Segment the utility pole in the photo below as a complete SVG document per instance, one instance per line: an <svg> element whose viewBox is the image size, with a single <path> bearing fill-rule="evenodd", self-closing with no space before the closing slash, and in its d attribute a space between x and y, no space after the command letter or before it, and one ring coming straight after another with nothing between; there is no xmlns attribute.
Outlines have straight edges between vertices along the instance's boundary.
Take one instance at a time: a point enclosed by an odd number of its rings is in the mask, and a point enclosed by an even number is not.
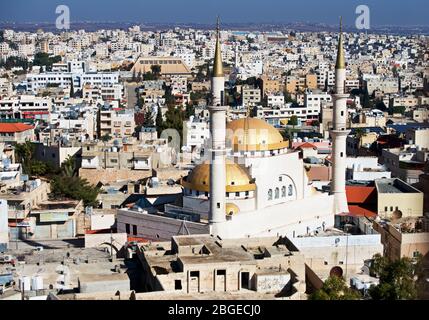
<svg viewBox="0 0 429 320"><path fill-rule="evenodd" d="M15 210L15 220L16 226L15 224L16 236L15 242L16 244L16 250L18 250L18 236L19 232L17 219L18 213L16 209Z"/></svg>
<svg viewBox="0 0 429 320"><path fill-rule="evenodd" d="M113 241L112 232L112 228L110 228L110 246L111 244L110 253L110 257L113 258Z"/></svg>

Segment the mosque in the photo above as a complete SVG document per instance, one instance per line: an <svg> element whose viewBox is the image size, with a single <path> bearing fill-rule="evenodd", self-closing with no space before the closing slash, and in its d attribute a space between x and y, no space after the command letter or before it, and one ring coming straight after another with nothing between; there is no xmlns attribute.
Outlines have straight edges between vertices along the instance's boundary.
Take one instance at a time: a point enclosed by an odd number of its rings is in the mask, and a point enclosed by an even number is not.
<svg viewBox="0 0 429 320"><path fill-rule="evenodd" d="M181 213L197 214L202 221L206 221L205 228L199 229L224 239L234 238L274 236L297 237L334 226L335 214L348 212L345 185L346 138L348 134L346 127L346 94L344 94L345 70L344 53L342 43L342 32L340 32L336 65L336 82L334 98L334 119L331 134L333 141L333 179L330 192L319 191L310 184L304 165L301 153L288 148L288 143L275 128L261 119L248 117L227 122L227 108L224 104L224 80L218 26L212 80L212 102L209 108L211 141L208 159L194 167L187 176L182 179L183 195ZM165 225L152 227L158 230L170 229L173 236L179 231L166 226L173 222L165 220ZM142 227L149 228L150 222Z"/></svg>
<svg viewBox="0 0 429 320"><path fill-rule="evenodd" d="M224 96L224 77L222 68L221 51L218 32L216 44L212 83L213 106L209 107L212 143L210 152L212 156L210 160L196 166L182 182L184 188L183 209L189 209L200 212L207 212L211 233L226 238L252 237L282 235L293 237L334 226L334 215L348 211L345 193L345 142L348 132L346 128L346 96L344 92L345 68L342 34L340 34L336 68L335 121L331 134L334 140L333 157L334 175L330 194L318 191L309 183L301 154L287 149L288 144L283 138L279 131L261 119L253 118L239 119L226 123L227 106L223 106Z"/></svg>

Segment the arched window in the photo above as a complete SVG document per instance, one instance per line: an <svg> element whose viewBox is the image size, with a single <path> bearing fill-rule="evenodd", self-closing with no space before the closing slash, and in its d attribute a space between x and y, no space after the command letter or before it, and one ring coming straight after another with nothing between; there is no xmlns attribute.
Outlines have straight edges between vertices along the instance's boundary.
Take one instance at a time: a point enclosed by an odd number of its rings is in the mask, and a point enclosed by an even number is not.
<svg viewBox="0 0 429 320"><path fill-rule="evenodd" d="M290 184L288 187L288 196L292 196L293 194L293 186Z"/></svg>
<svg viewBox="0 0 429 320"><path fill-rule="evenodd" d="M271 193L273 193L271 188L270 190L269 188L268 193L268 200L272 200L272 198L273 194Z"/></svg>
<svg viewBox="0 0 429 320"><path fill-rule="evenodd" d="M280 194L280 191L278 187L275 189L275 199L278 199Z"/></svg>
<svg viewBox="0 0 429 320"><path fill-rule="evenodd" d="M286 186L283 186L282 188L282 192L281 196L284 197L286 197Z"/></svg>

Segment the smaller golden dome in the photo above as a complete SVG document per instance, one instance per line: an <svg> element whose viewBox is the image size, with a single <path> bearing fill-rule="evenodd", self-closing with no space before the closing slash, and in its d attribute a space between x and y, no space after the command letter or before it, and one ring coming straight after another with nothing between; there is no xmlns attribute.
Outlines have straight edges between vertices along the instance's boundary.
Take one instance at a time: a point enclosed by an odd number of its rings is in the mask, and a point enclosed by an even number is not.
<svg viewBox="0 0 429 320"><path fill-rule="evenodd" d="M233 150L236 151L262 151L280 149L288 147L288 142L284 140L279 131L262 119L254 118L241 118L227 123L227 130L230 130L228 139L231 141Z"/></svg>
<svg viewBox="0 0 429 320"><path fill-rule="evenodd" d="M226 203L225 210L227 215L234 215L238 213L239 213L240 210L237 205L236 205L232 203Z"/></svg>
<svg viewBox="0 0 429 320"><path fill-rule="evenodd" d="M256 185L252 182L251 183L251 178L245 170L238 164L230 160L227 160L225 166L226 164L226 192L233 192L252 191L256 189ZM185 188L205 192L210 192L210 167L209 160L203 163L198 165L194 168L192 170L184 180L183 178L181 183Z"/></svg>

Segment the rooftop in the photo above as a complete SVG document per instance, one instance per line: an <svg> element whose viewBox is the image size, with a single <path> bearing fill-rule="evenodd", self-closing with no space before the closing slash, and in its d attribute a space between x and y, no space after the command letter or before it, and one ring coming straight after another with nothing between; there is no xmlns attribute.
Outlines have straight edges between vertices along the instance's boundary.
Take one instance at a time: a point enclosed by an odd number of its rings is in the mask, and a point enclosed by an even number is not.
<svg viewBox="0 0 429 320"><path fill-rule="evenodd" d="M393 178L391 179L376 179L375 181L376 187L379 193L421 193L420 191L403 181L397 178Z"/></svg>

